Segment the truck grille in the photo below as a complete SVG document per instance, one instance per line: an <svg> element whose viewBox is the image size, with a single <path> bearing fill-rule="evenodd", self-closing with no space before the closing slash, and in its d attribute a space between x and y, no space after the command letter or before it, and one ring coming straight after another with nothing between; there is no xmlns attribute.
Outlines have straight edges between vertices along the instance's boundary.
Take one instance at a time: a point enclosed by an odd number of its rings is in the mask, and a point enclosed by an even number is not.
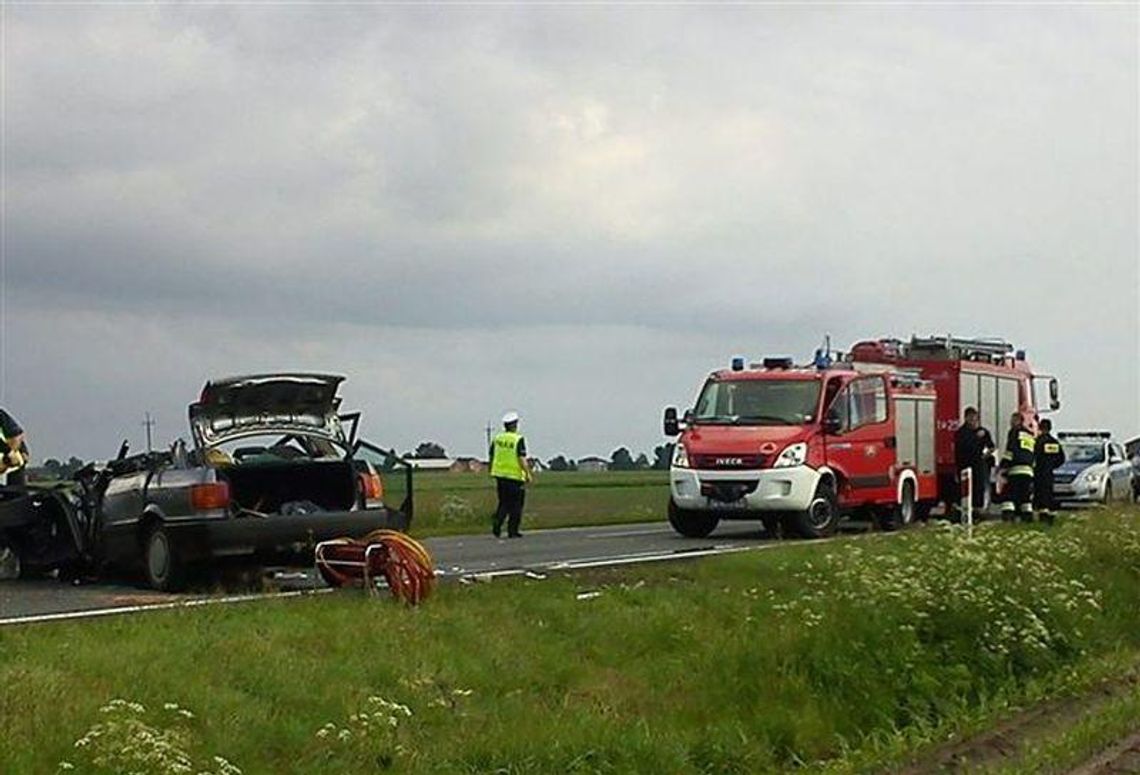
<svg viewBox="0 0 1140 775"><path fill-rule="evenodd" d="M695 468L707 470L740 470L764 468L767 456L760 454L743 455L723 454L696 454L691 456L691 462Z"/></svg>
<svg viewBox="0 0 1140 775"><path fill-rule="evenodd" d="M701 482L701 493L712 500L724 503L732 503L755 491L758 485L758 481L747 482L743 481L719 481L715 482Z"/></svg>

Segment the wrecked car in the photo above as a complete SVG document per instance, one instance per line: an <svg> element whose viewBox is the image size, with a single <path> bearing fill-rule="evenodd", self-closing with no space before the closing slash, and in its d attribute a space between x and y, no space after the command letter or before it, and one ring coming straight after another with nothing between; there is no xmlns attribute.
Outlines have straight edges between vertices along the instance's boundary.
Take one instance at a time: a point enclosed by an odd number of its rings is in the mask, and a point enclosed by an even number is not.
<svg viewBox="0 0 1140 775"><path fill-rule="evenodd" d="M380 528L406 531L413 516L412 468L404 458L356 436L360 413L339 415L341 376L314 374L270 374L209 381L188 411L192 444L179 440L168 450L130 455L125 442L116 458L100 466L90 465L76 474L73 487L0 494L0 541L18 556L22 570L141 568L149 585L164 592L181 589L193 569L211 567L230 558L278 565L311 563L315 543L335 537L359 537ZM398 508L387 505L381 471L385 469L401 478L404 495Z"/></svg>

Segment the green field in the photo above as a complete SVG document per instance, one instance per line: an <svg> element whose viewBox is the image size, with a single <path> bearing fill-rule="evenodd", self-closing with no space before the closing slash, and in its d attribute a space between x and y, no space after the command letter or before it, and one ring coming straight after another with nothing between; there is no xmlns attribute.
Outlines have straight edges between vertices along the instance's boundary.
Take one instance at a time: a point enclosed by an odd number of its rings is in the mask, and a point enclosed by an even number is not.
<svg viewBox="0 0 1140 775"><path fill-rule="evenodd" d="M664 471L639 471L635 472L543 472L528 486L524 514L523 529L624 523L664 519L668 497L668 473ZM411 531L413 535L422 536L489 531L496 502L494 481L486 474L463 473L417 472L415 476L415 516ZM399 503L404 491L397 475L389 474L385 478L388 502Z"/></svg>
<svg viewBox="0 0 1140 775"><path fill-rule="evenodd" d="M890 766L955 731L975 730L1026 702L1079 689L1135 664L1140 650L1140 514L1135 508L1067 517L1054 528L985 523L970 541L958 528L929 528L757 551L701 561L527 580L445 586L417 610L347 592L293 600L0 630L0 773L53 772L62 760L85 772L128 771L135 755L166 761L185 755L196 772L225 770L211 758L218 754L248 773L443 772L698 772L869 771Z"/></svg>

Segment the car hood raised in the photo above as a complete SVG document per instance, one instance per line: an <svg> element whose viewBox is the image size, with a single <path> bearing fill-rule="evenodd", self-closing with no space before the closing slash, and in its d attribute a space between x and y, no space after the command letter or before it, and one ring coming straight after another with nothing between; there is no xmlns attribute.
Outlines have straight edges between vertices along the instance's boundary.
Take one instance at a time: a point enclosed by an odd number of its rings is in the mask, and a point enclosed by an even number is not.
<svg viewBox="0 0 1140 775"><path fill-rule="evenodd" d="M227 378L207 382L198 401L189 407L189 420L195 440L200 446L212 446L230 439L267 432L294 432L320 436L333 440L343 440L343 431L337 413L340 403L337 391L344 376L298 373L257 375Z"/></svg>

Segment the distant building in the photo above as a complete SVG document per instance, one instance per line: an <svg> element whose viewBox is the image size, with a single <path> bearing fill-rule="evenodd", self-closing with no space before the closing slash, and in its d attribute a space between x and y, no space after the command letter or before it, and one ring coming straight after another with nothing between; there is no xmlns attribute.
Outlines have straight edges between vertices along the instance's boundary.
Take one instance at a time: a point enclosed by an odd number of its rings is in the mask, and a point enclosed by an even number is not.
<svg viewBox="0 0 1140 775"><path fill-rule="evenodd" d="M608 470L608 461L600 457L594 456L589 456L578 459L577 463L577 471L600 472Z"/></svg>
<svg viewBox="0 0 1140 775"><path fill-rule="evenodd" d="M446 458L410 458L409 462L413 469L426 472L447 472L452 470L453 460Z"/></svg>
<svg viewBox="0 0 1140 775"><path fill-rule="evenodd" d="M465 472L476 473L485 473L488 469L488 463L477 458L465 457L459 457L451 461L450 471L454 473L461 473Z"/></svg>

